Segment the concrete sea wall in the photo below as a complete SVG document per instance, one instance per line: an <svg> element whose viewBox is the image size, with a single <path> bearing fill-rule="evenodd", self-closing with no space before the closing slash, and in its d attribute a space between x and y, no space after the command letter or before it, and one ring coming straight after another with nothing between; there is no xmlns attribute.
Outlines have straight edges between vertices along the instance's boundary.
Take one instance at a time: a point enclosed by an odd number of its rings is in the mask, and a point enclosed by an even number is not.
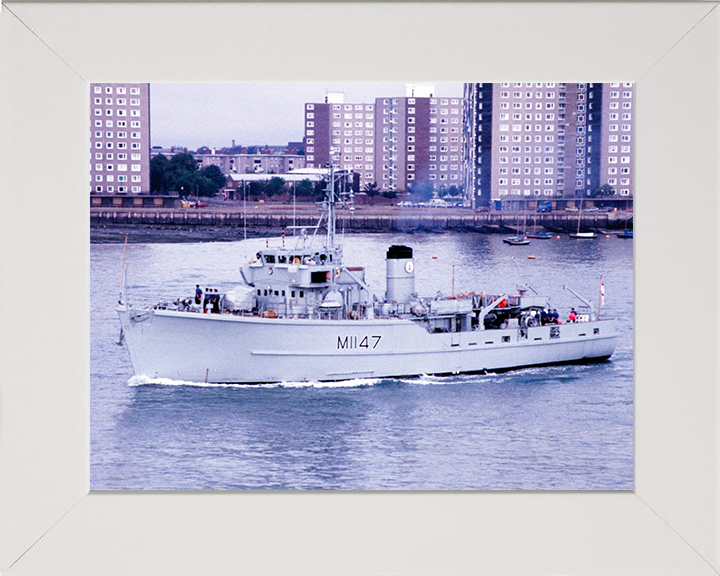
<svg viewBox="0 0 720 576"><path fill-rule="evenodd" d="M529 213L525 216L507 212L477 213L469 211L451 211L440 209L405 213L401 211L357 213L339 212L338 226L352 231L373 232L407 231L407 230L496 232L503 233L531 228L535 225L559 232L576 230L578 222L578 213L560 212L540 214ZM123 226L144 225L243 227L245 222L248 229L262 231L286 229L293 225L311 227L317 224L320 213L300 213L293 217L292 210L260 212L252 211L244 216L242 210L192 209L164 209L146 208L136 209L92 208L90 216L91 226L119 225ZM621 212L593 212L582 215L581 229L616 229L624 227L626 220L632 223L632 214Z"/></svg>

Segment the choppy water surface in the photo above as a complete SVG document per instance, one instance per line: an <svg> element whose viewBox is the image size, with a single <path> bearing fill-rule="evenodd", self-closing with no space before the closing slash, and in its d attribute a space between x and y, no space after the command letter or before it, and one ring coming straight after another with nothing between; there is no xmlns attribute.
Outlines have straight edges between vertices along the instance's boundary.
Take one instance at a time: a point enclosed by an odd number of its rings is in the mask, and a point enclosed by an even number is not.
<svg viewBox="0 0 720 576"><path fill-rule="evenodd" d="M415 248L416 286L421 295L451 292L454 266L455 289L505 293L526 282L543 294L552 294L552 303L563 316L580 302L561 287L565 284L597 301L600 276L604 279L607 300L601 315L617 318L620 337L614 356L606 363L526 369L500 374L361 380L337 383L287 383L261 386L215 385L169 381L150 383L133 377L126 349L116 345L120 329L114 307L118 298L124 246L96 244L91 246L91 489L417 489L630 490L633 486L632 324L633 264L632 241L615 238L534 240L528 247L506 246L500 236L467 234L434 235L351 235L344 240L346 265L367 265L366 279L377 293L384 293L384 253L389 244L405 244ZM224 243L128 245L130 300L138 304L191 295L196 283L224 290L240 283L239 265L266 244L264 239Z"/></svg>

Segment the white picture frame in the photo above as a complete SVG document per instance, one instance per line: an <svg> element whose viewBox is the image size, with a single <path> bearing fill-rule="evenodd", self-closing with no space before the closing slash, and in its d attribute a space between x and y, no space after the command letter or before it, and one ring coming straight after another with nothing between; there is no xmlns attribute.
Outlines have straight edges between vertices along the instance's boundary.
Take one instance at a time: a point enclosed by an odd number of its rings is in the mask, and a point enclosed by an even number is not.
<svg viewBox="0 0 720 576"><path fill-rule="evenodd" d="M11 576L45 574L212 574L434 576L457 574L718 574L720 570L720 501L716 311L718 244L719 14L716 2L602 3L253 3L106 4L6 2L0 13L0 195L1 462L0 477L0 572ZM635 488L633 492L597 493L516 492L138 493L89 492L89 82L272 81L635 81L635 210Z"/></svg>

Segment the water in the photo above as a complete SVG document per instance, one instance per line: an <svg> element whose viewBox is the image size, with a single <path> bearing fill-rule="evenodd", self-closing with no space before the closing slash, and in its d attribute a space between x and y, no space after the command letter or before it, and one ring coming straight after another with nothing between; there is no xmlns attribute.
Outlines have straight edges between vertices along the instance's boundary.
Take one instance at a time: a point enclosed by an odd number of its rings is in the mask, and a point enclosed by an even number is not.
<svg viewBox="0 0 720 576"><path fill-rule="evenodd" d="M555 490L632 490L633 482L632 241L614 238L535 240L528 246L506 246L500 236L468 234L408 235L349 235L345 242L345 264L368 266L366 278L377 293L384 292L384 253L389 244L406 244L415 249L416 285L422 295L450 294L454 283L456 291L514 292L516 285L527 282L542 294L553 294L552 303L563 317L580 302L561 286L566 284L597 302L600 277L604 279L607 300L601 315L618 318L619 342L612 359L600 364L525 369L501 374L362 380L339 383L287 383L262 386L214 385L174 382L148 383L133 378L126 349L117 345L119 326L114 307L118 297L124 246L94 243L91 249L91 489L222 490L246 489ZM170 244L127 245L131 302L150 303L192 294L196 283L224 290L240 282L238 266L266 244L258 239L224 243Z"/></svg>

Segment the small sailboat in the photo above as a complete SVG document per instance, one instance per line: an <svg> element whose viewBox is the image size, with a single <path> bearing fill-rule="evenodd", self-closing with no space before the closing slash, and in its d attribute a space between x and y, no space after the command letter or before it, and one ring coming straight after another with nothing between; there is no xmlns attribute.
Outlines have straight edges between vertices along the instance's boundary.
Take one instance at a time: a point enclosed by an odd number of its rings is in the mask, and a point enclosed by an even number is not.
<svg viewBox="0 0 720 576"><path fill-rule="evenodd" d="M580 232L581 222L583 207L583 200L581 199L579 212L578 219L577 229L575 233L571 233L568 235L572 238L585 239L594 239L598 236L593 232Z"/></svg>
<svg viewBox="0 0 720 576"><path fill-rule="evenodd" d="M503 240L504 243L511 245L528 245L530 242L525 232L526 224L526 217L524 213L523 218L523 232L522 236L517 236L505 238Z"/></svg>
<svg viewBox="0 0 720 576"><path fill-rule="evenodd" d="M502 242L512 245L526 245L530 244L530 240L524 237L515 236L517 237L512 237L504 238Z"/></svg>
<svg viewBox="0 0 720 576"><path fill-rule="evenodd" d="M624 230L616 235L619 238L628 238L632 239L633 237L633 230L628 230L627 227L628 219L630 219L626 217L625 220ZM629 204L629 200L626 203L626 212L627 210L627 204Z"/></svg>
<svg viewBox="0 0 720 576"><path fill-rule="evenodd" d="M537 232L537 214L535 214L534 218L533 231L526 236L527 238L540 239L550 239L553 237L549 233L543 232Z"/></svg>

